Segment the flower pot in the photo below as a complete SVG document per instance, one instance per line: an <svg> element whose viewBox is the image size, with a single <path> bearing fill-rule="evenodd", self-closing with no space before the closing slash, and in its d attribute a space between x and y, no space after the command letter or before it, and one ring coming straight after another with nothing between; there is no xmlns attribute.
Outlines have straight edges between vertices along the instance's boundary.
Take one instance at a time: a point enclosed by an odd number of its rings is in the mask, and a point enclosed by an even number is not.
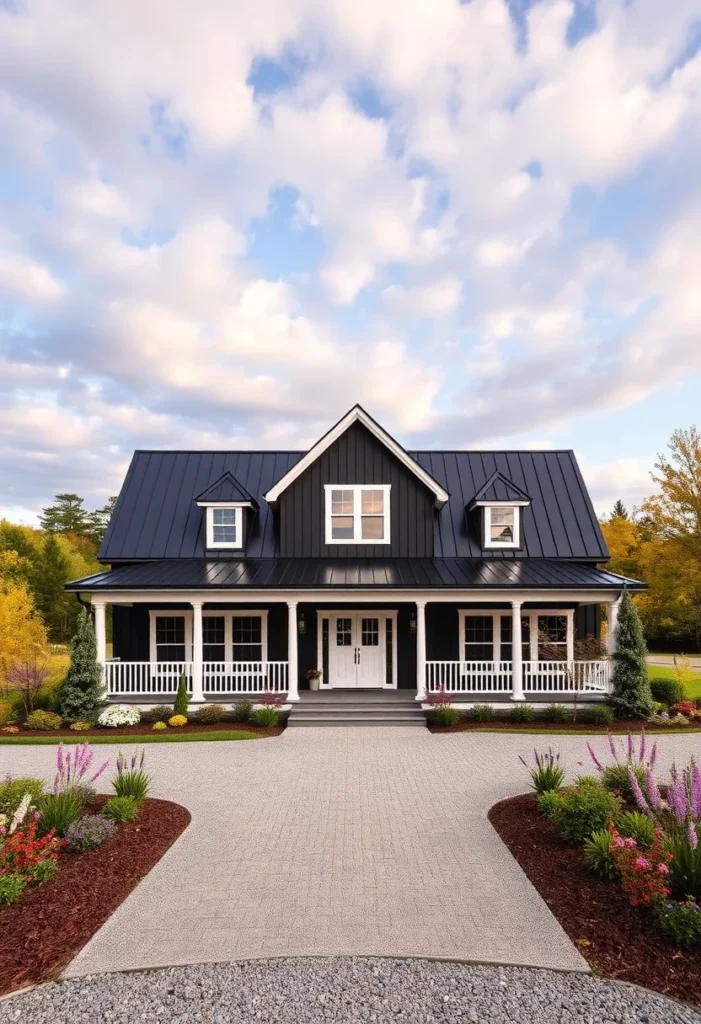
<svg viewBox="0 0 701 1024"><path fill-rule="evenodd" d="M315 691L319 690L320 682L319 677L313 677L309 679L309 689Z"/></svg>

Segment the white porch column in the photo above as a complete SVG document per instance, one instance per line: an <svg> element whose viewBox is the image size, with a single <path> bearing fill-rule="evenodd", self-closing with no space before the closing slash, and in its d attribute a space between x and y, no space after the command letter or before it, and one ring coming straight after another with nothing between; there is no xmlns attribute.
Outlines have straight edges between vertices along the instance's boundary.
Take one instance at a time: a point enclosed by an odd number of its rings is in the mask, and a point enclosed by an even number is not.
<svg viewBox="0 0 701 1024"><path fill-rule="evenodd" d="M204 701L203 682L203 638L202 615L202 602L196 601L191 601L193 612L193 632L192 655L193 664L192 673L192 703L200 703Z"/></svg>
<svg viewBox="0 0 701 1024"><path fill-rule="evenodd" d="M617 646L616 643L616 632L618 620L618 616L622 597L620 596L614 601L608 603L607 608L608 625L607 642L608 653L612 656L616 653Z"/></svg>
<svg viewBox="0 0 701 1024"><path fill-rule="evenodd" d="M287 601L288 609L288 701L299 701L298 684L298 640L297 601Z"/></svg>
<svg viewBox="0 0 701 1024"><path fill-rule="evenodd" d="M566 654L566 659L569 665L574 661L574 609L568 609L567 614Z"/></svg>
<svg viewBox="0 0 701 1024"><path fill-rule="evenodd" d="M425 610L426 602L417 600L416 603L417 623L416 632L416 660L417 682L417 690L416 701L423 701L425 697L426 687L426 641Z"/></svg>
<svg viewBox="0 0 701 1024"><path fill-rule="evenodd" d="M106 641L105 608L105 601L93 599L92 604L94 612L94 625L96 641L96 647L97 661L100 665L102 682L105 683Z"/></svg>
<svg viewBox="0 0 701 1024"><path fill-rule="evenodd" d="M521 701L525 700L523 685L522 631L521 622L521 613L522 603L518 601L512 601L512 692L511 699L515 701Z"/></svg>

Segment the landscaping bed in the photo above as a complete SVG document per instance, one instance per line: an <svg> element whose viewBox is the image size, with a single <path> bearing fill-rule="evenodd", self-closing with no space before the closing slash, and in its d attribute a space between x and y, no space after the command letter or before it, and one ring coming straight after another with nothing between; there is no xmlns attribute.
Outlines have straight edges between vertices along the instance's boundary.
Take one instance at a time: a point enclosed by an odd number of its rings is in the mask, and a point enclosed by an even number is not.
<svg viewBox="0 0 701 1024"><path fill-rule="evenodd" d="M512 798L496 804L489 812L489 820L566 932L574 942L595 973L604 977L636 983L701 1007L701 947L679 946L654 927L648 906L632 906L625 892L615 883L598 877L589 870L581 848L565 845L560 839L555 825L538 811L537 796L531 794Z"/></svg>
<svg viewBox="0 0 701 1024"><path fill-rule="evenodd" d="M76 731L66 727L48 730L35 730L21 727L17 733L0 732L0 743L19 743L32 741L47 742L82 742L86 740L97 743L116 742L125 737L138 737L138 742L163 742L190 739L251 739L269 736L278 736L284 731L285 721L281 720L279 725L271 728L260 727L248 722L237 724L229 722L207 724L193 721L185 725L158 732L153 732L153 725L147 722L141 722L135 725L106 728L98 727Z"/></svg>
<svg viewBox="0 0 701 1024"><path fill-rule="evenodd" d="M66 966L145 875L149 872L188 825L191 817L187 809L168 801L147 798L140 805L138 817L133 821L120 824L115 833L96 849L89 852L73 853L61 850L58 859L58 871L54 878L37 886L28 887L17 902L0 908L0 994L31 984L56 978ZM99 797L89 809L92 814L105 804L107 797Z"/></svg>
<svg viewBox="0 0 701 1024"><path fill-rule="evenodd" d="M537 714L533 722L525 723L512 721L507 718L498 718L485 722L480 722L467 718L461 719L456 726L442 727L434 724L427 715L427 727L431 733L452 733L470 731L485 731L489 732L500 731L536 734L541 733L567 734L626 734L630 731L640 728L640 720L627 720L617 721L610 725L584 722L556 722L541 720ZM646 732L653 732L657 735L678 732L701 732L701 721L682 725L663 725L648 721L644 723Z"/></svg>

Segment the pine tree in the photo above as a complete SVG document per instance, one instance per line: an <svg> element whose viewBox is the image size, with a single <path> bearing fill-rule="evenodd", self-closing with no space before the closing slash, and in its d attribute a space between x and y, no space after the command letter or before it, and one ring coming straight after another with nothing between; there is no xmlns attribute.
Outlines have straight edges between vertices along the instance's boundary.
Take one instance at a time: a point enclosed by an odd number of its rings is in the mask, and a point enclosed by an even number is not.
<svg viewBox="0 0 701 1024"><path fill-rule="evenodd" d="M616 650L614 657L613 692L611 698L611 703L618 717L645 717L652 713L652 701L646 660L647 650L642 624L636 608L628 592L624 591L619 611L617 627L615 632Z"/></svg>
<svg viewBox="0 0 701 1024"><path fill-rule="evenodd" d="M57 533L67 533L84 534L88 526L88 513L82 508L84 499L73 493L63 493L55 496L55 504L44 509L39 521L42 529L48 532Z"/></svg>
<svg viewBox="0 0 701 1024"><path fill-rule="evenodd" d="M45 538L43 546L33 568L31 583L37 609L42 616L52 642L64 642L72 635L77 614L77 607L74 596L64 591L64 585L71 577L69 561L63 553L55 536L50 532Z"/></svg>
<svg viewBox="0 0 701 1024"><path fill-rule="evenodd" d="M174 714L187 716L189 700L186 687L186 678L183 673L179 679L177 692L174 703Z"/></svg>
<svg viewBox="0 0 701 1024"><path fill-rule="evenodd" d="M627 509L621 499L618 499L614 504L611 516L612 519L623 519L627 520L629 518Z"/></svg>
<svg viewBox="0 0 701 1024"><path fill-rule="evenodd" d="M97 652L95 635L92 620L86 609L82 607L78 621L77 630L71 642L70 665L66 676L57 693L57 704L59 712L65 720L74 721L93 717L103 701L103 688L101 678L101 667L97 661Z"/></svg>
<svg viewBox="0 0 701 1024"><path fill-rule="evenodd" d="M117 496L111 496L103 508L92 511L87 516L87 525L86 532L89 537L99 546L103 538L116 504Z"/></svg>

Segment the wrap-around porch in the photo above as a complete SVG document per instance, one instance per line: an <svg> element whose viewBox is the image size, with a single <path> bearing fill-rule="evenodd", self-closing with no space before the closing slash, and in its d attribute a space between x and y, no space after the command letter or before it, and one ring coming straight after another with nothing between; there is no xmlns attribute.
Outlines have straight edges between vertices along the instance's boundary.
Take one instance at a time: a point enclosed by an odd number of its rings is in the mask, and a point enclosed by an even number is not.
<svg viewBox="0 0 701 1024"><path fill-rule="evenodd" d="M352 593L309 595L250 595L235 602L232 594L94 594L93 599L98 655L103 667L107 697L112 701L154 703L171 700L183 675L193 704L231 701L272 691L295 703L305 689L403 690L423 702L427 693L446 690L458 701L501 700L562 700L601 697L610 691L614 632L621 593L601 595L524 593L505 602L503 593L466 601L468 595L398 594L393 601L382 595ZM602 602L606 607L608 630L607 651L599 651L595 639L600 635ZM112 605L113 658L107 658L106 605ZM521 644L512 643L520 631Z"/></svg>

